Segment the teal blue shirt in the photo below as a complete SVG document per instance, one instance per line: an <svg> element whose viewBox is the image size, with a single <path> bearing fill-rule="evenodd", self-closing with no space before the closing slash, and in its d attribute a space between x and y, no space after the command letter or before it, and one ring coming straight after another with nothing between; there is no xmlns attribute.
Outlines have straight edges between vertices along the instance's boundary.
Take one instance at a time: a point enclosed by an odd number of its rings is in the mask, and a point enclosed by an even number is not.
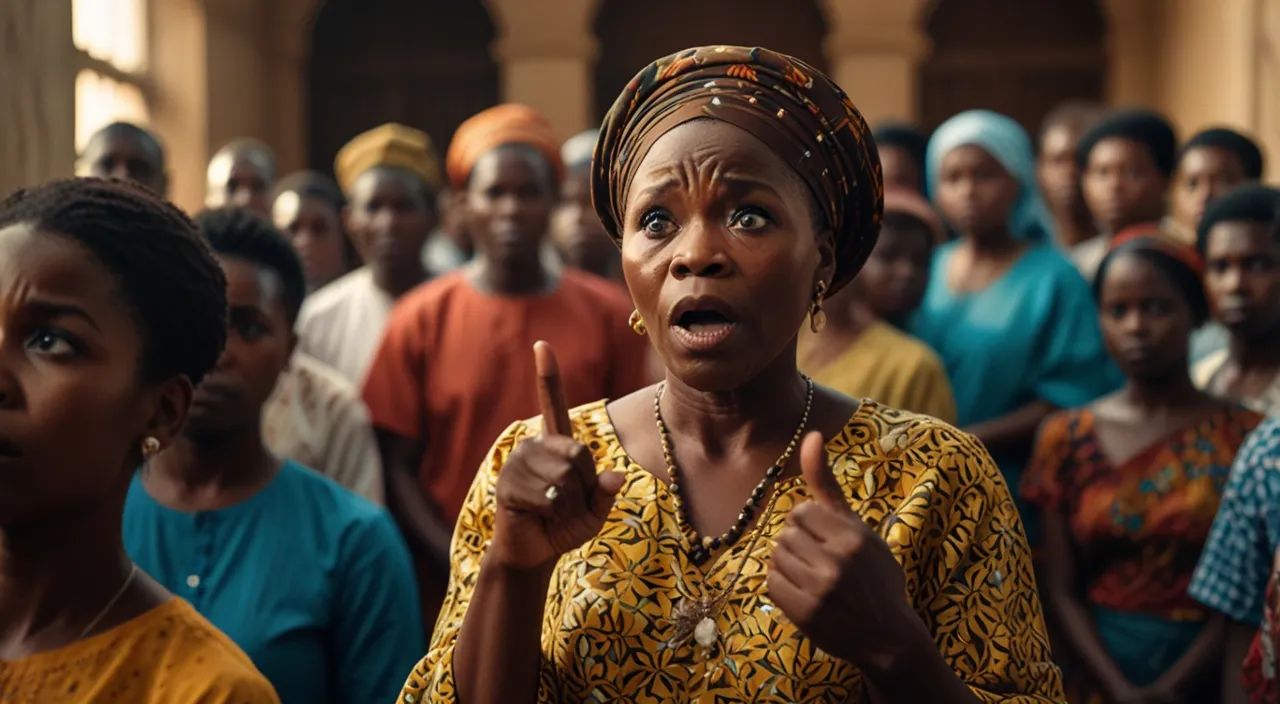
<svg viewBox="0 0 1280 704"><path fill-rule="evenodd" d="M274 686L284 704L336 704L395 701L406 676L424 652L424 635L417 588L408 549L386 511L309 469L287 461L269 485L244 502L222 510L188 513L164 507L147 494L140 477L135 477L127 499L123 532L126 549L139 566L171 591L186 600L245 651Z"/></svg>
<svg viewBox="0 0 1280 704"><path fill-rule="evenodd" d="M943 362L955 394L959 426L963 427L998 418L1039 399L1062 408L1076 408L1119 388L1125 380L1105 350L1099 326L1097 308L1089 286L1072 263L1048 244L1032 244L1004 275L982 291L955 293L946 283L948 264L958 244L953 241L936 249L925 299L908 324L908 330L935 350ZM1018 483L1028 456L1007 452L993 452L993 457L1012 490L1033 541L1036 525L1020 498Z"/></svg>

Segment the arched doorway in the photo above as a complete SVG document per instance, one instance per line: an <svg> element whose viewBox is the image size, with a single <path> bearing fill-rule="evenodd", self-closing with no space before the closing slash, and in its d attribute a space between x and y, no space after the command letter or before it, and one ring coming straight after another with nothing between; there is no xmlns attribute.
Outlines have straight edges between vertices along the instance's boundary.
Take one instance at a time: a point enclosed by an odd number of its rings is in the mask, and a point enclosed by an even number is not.
<svg viewBox="0 0 1280 704"><path fill-rule="evenodd" d="M980 108L995 110L1015 118L1034 135L1047 111L1067 99L1104 100L1107 63L1105 16L1095 0L1049 0L1035 3L1022 0L939 0L926 19L926 30L934 49L921 71L919 100L921 123L930 129L961 110Z"/></svg>
<svg viewBox="0 0 1280 704"><path fill-rule="evenodd" d="M329 173L337 150L357 133L392 120L421 129L429 134L443 154L455 129L464 119L499 102L499 72L489 53L496 32L487 10L479 0L327 0L319 12L315 24L310 66L310 135L309 160L312 167Z"/></svg>
<svg viewBox="0 0 1280 704"><path fill-rule="evenodd" d="M712 44L762 46L795 56L823 70L827 69L822 52L825 22L817 3L812 0L790 0L786 3L767 0L652 0L645 2L630 0L602 0L595 25L601 53L596 66L596 118L602 118L623 88L638 71L655 59L688 47Z"/></svg>

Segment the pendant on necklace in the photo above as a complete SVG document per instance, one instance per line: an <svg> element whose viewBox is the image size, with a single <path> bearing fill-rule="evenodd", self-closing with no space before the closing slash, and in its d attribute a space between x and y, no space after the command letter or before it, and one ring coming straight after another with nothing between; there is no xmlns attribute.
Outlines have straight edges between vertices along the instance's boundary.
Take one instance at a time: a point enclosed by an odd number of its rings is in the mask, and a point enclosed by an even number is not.
<svg viewBox="0 0 1280 704"><path fill-rule="evenodd" d="M718 629L715 621L708 617L704 617L696 625L694 631L694 638L698 645L705 649L711 649L716 643L718 636Z"/></svg>

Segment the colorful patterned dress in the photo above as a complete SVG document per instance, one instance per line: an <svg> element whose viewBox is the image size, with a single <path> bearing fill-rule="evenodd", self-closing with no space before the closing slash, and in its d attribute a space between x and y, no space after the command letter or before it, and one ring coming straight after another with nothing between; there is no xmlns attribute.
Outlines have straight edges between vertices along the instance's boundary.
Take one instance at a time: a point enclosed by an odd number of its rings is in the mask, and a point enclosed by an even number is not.
<svg viewBox="0 0 1280 704"><path fill-rule="evenodd" d="M761 514L754 538L745 537L704 571L690 561L667 486L636 464L621 447L603 401L573 412L573 434L591 450L598 470L624 473L625 483L600 536L561 557L549 587L543 621L539 702L863 702L868 699L858 669L819 650L769 601L765 585L772 544L792 507L811 497L801 478L782 480ZM827 446L828 459L851 504L886 541L905 571L911 604L933 635L941 653L981 702L1062 702L1061 674L1051 661L1027 545L1008 490L986 452L972 437L934 419L865 402ZM454 649L493 529L497 473L519 441L539 433L539 422L517 422L503 434L474 481L454 535L450 591L426 656L409 676L399 702L455 702ZM672 622L673 611L683 599L695 599L727 589L716 619L719 638L707 654Z"/></svg>
<svg viewBox="0 0 1280 704"><path fill-rule="evenodd" d="M1099 634L1113 659L1134 685L1149 685L1184 653L1208 617L1208 611L1186 592L1216 514L1232 462L1245 437L1263 418L1243 408L1229 407L1173 433L1115 466L1099 447L1093 413L1087 408L1059 412L1045 421L1023 487L1024 498L1042 508L1056 510L1066 518L1080 561L1085 601L1092 608Z"/></svg>

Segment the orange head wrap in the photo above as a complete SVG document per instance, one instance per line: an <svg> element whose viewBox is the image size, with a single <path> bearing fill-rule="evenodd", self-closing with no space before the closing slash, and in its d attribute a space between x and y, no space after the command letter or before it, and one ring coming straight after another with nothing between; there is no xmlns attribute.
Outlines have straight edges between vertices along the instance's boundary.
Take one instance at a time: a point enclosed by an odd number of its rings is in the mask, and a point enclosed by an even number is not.
<svg viewBox="0 0 1280 704"><path fill-rule="evenodd" d="M548 118L540 112L525 105L510 103L488 108L466 120L455 132L446 156L446 171L452 188L463 190L476 163L481 156L497 147L510 144L525 144L537 150L552 167L557 183L563 178L563 164L560 153L560 143Z"/></svg>

